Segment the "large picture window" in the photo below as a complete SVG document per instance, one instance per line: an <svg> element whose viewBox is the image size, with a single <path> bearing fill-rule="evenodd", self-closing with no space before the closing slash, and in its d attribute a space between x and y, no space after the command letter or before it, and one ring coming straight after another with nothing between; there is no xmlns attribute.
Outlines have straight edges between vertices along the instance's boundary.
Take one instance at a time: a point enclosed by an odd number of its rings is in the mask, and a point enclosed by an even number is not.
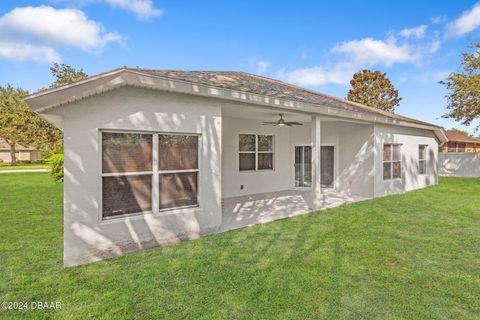
<svg viewBox="0 0 480 320"><path fill-rule="evenodd" d="M384 144L383 149L383 179L388 180L401 178L402 167L401 154L401 144Z"/></svg>
<svg viewBox="0 0 480 320"><path fill-rule="evenodd" d="M427 145L419 145L418 153L419 165L419 174L426 174L427 156L426 152L427 148Z"/></svg>
<svg viewBox="0 0 480 320"><path fill-rule="evenodd" d="M244 134L239 134L239 170L242 171L269 170L273 170L274 155L273 142L274 144L273 135Z"/></svg>
<svg viewBox="0 0 480 320"><path fill-rule="evenodd" d="M198 162L198 136L186 135L159 135L159 146L158 150L159 166L159 183L160 195L159 206L160 210L171 208L197 205L198 173L199 169Z"/></svg>
<svg viewBox="0 0 480 320"><path fill-rule="evenodd" d="M152 154L153 141L152 134L122 133L102 132L102 201L103 217L108 217L133 213L143 212L152 210L152 177L153 173Z"/></svg>
<svg viewBox="0 0 480 320"><path fill-rule="evenodd" d="M102 132L102 214L104 218L134 213L149 212L198 205L198 176L199 172L198 149L198 135L190 135L150 134L138 133L112 132Z"/></svg>

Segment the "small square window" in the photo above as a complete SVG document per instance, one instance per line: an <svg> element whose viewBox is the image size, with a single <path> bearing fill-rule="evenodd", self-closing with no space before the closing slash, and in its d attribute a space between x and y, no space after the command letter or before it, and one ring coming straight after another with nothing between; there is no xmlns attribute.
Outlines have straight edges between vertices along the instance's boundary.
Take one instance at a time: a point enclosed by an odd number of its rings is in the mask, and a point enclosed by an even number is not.
<svg viewBox="0 0 480 320"><path fill-rule="evenodd" d="M274 158L274 139L272 135L239 134L239 171L273 170Z"/></svg>
<svg viewBox="0 0 480 320"><path fill-rule="evenodd" d="M383 179L386 180L397 179L401 178L402 173L401 146L400 144L384 144L383 149Z"/></svg>
<svg viewBox="0 0 480 320"><path fill-rule="evenodd" d="M418 159L419 174L426 174L427 166L427 155L426 151L427 149L427 145L419 145L418 154Z"/></svg>

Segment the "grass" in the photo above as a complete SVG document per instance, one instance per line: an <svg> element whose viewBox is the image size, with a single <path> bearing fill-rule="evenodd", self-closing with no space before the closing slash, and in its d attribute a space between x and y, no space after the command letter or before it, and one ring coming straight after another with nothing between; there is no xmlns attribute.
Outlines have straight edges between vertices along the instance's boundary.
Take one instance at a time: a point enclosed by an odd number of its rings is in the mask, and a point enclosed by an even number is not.
<svg viewBox="0 0 480 320"><path fill-rule="evenodd" d="M49 168L48 164L36 163L19 163L18 162L16 166L11 166L10 163L0 163L0 171L3 170L16 170L35 169L47 169Z"/></svg>
<svg viewBox="0 0 480 320"><path fill-rule="evenodd" d="M49 173L13 173L0 178L0 301L60 301L63 309L55 311L0 311L0 318L111 319L157 319L170 318L193 319L294 319L322 318L343 319L478 319L480 313L480 179L442 178L441 185L396 196L386 197L216 235L161 248L156 248L80 267L66 269L62 268L62 185L53 183Z"/></svg>

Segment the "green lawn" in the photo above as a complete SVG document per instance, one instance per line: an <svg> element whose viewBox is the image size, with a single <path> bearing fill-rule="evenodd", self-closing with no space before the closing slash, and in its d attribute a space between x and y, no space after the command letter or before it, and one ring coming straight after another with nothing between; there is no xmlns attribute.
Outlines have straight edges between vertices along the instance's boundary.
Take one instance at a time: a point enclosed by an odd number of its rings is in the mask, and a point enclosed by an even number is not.
<svg viewBox="0 0 480 320"><path fill-rule="evenodd" d="M62 309L58 311L0 311L0 319L16 318L103 319L157 319L170 318L193 319L303 319L307 318L404 319L480 319L480 179L443 178L440 185L398 196L391 196L225 233L167 247L158 248L84 266L67 269L62 268L62 185L53 183L49 173L12 174L0 176L0 301L61 301Z"/></svg>
<svg viewBox="0 0 480 320"><path fill-rule="evenodd" d="M32 164L28 163L17 163L17 165L15 166L11 166L10 163L0 163L0 170L16 170L35 169L47 169L50 167L46 164L38 163L37 164L33 163Z"/></svg>

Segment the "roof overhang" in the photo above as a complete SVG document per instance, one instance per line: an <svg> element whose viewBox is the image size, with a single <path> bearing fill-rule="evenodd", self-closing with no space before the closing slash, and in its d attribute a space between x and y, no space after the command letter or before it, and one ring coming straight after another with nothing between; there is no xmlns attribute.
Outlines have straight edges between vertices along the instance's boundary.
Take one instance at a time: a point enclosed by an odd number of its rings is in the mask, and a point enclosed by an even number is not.
<svg viewBox="0 0 480 320"><path fill-rule="evenodd" d="M388 117L380 114L378 115L356 112L340 108L285 99L224 88L210 86L143 73L134 69L120 68L67 85L38 92L26 97L25 100L33 111L45 115L51 110L80 100L126 86L137 87L199 96L272 107L292 111L331 116L365 122L410 127L434 131L436 136L440 143L447 141L443 128L424 124L412 123Z"/></svg>

